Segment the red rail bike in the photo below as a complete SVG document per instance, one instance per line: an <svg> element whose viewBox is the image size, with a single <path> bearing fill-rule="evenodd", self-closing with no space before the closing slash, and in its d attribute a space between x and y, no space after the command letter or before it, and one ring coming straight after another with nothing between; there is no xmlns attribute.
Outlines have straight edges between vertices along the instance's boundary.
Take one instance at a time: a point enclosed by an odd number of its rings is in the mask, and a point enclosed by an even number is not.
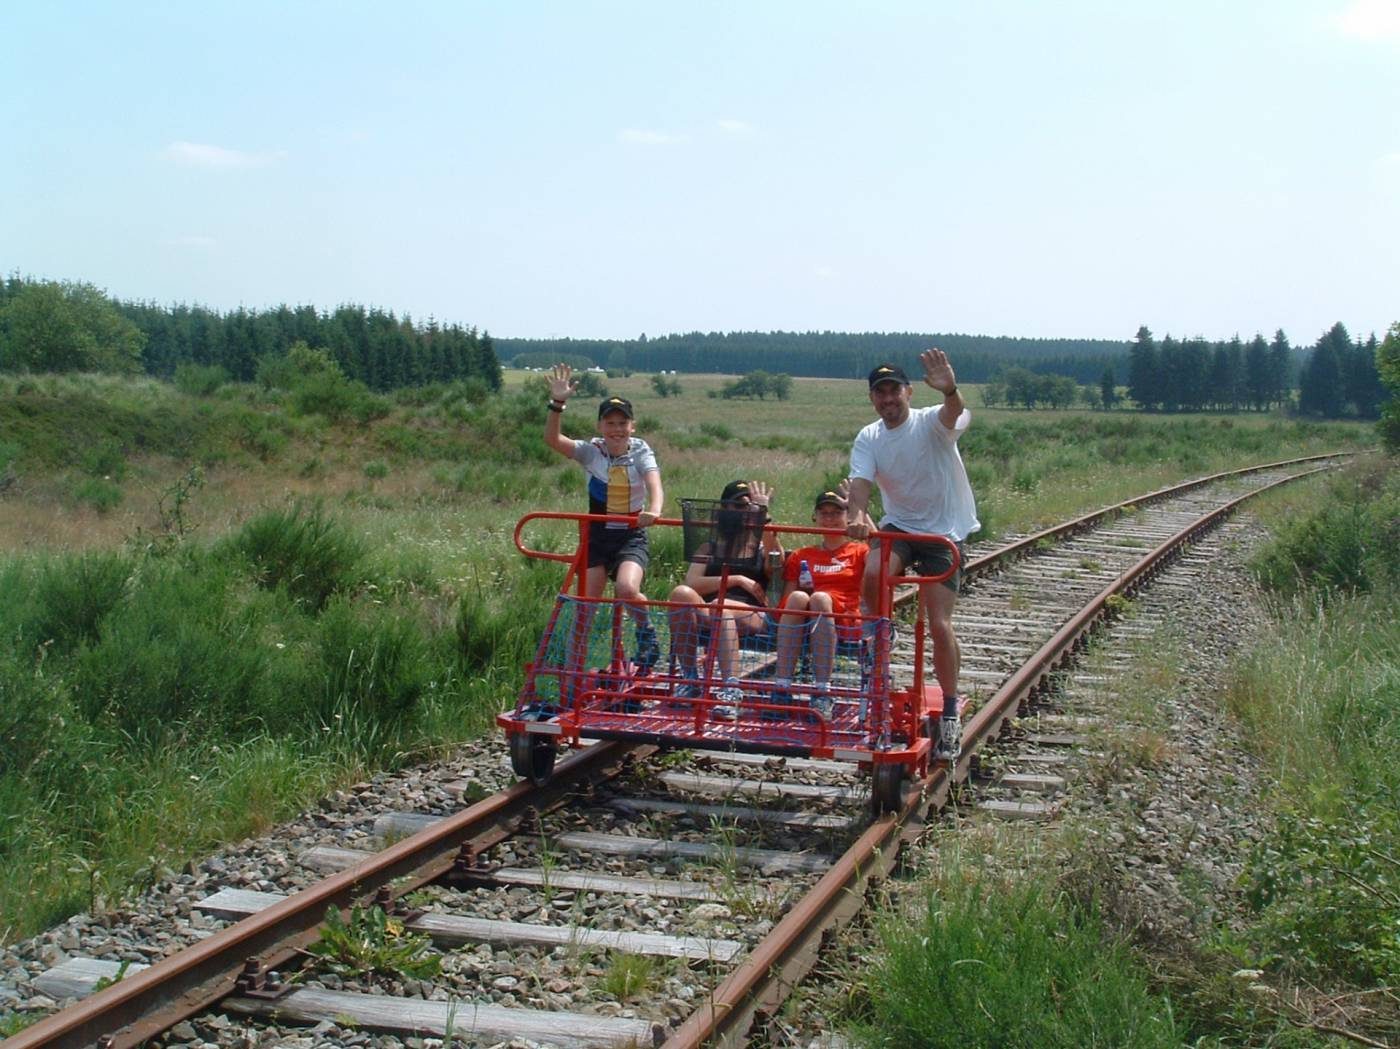
<svg viewBox="0 0 1400 1049"><path fill-rule="evenodd" d="M733 509L711 501L684 500L682 520L662 519L651 526L654 544L659 528L683 528L686 563L700 563L720 579L717 599L703 606L658 600L631 602L582 596L590 522L628 520L587 514L538 512L521 517L513 534L517 548L528 557L561 561L569 566L514 709L496 718L508 740L514 772L540 785L551 777L559 749L589 740L636 740L677 747L825 758L854 762L871 773L874 809L887 812L901 805L906 780L927 773L943 702L937 683L925 683L923 608L915 621L913 666L891 666L893 589L898 584L940 582L958 568L957 548L943 537L877 533L877 537L942 542L951 548L953 567L936 577L888 576L888 543L880 543L879 610L827 623L837 636L833 659L816 611L795 612L724 602L729 574L758 576L764 558L763 537L836 535L836 530L770 524L761 508ZM544 520L573 521L578 527L578 544L573 554L530 548L522 538L527 523ZM722 624L726 612L744 615L750 630L736 639ZM773 680L781 656L791 670L790 685ZM813 664L820 663L827 680L816 680ZM828 648L814 659L813 646L824 643ZM762 615L761 628L753 630L755 611Z"/></svg>

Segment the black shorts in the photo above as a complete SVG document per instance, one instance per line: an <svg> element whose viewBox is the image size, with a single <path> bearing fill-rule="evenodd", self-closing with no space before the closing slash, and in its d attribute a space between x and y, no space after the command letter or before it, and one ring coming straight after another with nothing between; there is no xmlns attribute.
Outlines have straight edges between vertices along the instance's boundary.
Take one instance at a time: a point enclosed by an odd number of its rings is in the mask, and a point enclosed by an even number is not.
<svg viewBox="0 0 1400 1049"><path fill-rule="evenodd" d="M900 557L906 572L921 576L934 576L946 571L951 566L952 556L945 545L937 543L894 540L891 549L892 555ZM955 592L959 592L962 573L966 558L966 545L962 542L956 542L959 555L959 568L941 584ZM871 542L870 562L878 563L880 539ZM880 529L886 532L906 532L895 526L889 525Z"/></svg>
<svg viewBox="0 0 1400 1049"><path fill-rule="evenodd" d="M649 546L645 530L628 528L624 529L602 529L589 535L588 568L606 566L608 577L615 579L618 566L627 560L636 563L645 571L649 564Z"/></svg>

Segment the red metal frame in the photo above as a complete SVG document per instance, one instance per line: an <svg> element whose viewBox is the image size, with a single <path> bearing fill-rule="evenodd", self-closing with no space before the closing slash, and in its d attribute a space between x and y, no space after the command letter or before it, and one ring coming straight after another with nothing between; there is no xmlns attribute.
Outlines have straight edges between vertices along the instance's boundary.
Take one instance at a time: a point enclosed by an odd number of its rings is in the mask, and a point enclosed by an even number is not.
<svg viewBox="0 0 1400 1049"><path fill-rule="evenodd" d="M569 567L535 659L526 666L526 684L515 710L497 716L497 724L510 736L526 733L553 738L556 743L578 746L582 738L640 740L688 747L806 755L855 761L862 765L896 763L909 765L913 776L926 773L933 743L924 732L924 716L942 713L942 690L924 681L924 602L917 602L913 683L906 689L894 690L889 669L890 632L877 624L873 674L856 689L847 684L831 688L839 710L829 719L805 708L771 701L767 680L745 677L742 715L738 721L717 721L714 709L725 705L713 695L718 644L707 644L699 698L679 698L673 691L690 680L666 673L639 676L626 657L623 638L627 605L610 598L585 596L589 523L633 520L629 517L541 511L524 515L512 534L517 549L527 557L564 562ZM871 538L880 539L880 608L862 620L890 621L895 585L941 583L961 567L957 546L943 536L874 532ZM605 607L611 613L608 665L587 669L587 640L564 640L565 645L581 645L578 669L549 666L546 656L558 633L586 620L591 635L594 616ZM952 566L939 576L889 576L890 540L941 543L949 548ZM539 520L573 521L580 532L573 554L535 549L524 542L525 526ZM808 536L845 535L844 530L768 524L764 532ZM645 610L702 612L692 604L651 600L635 604ZM702 611L714 624L723 613L728 568L720 576L719 598ZM772 616L816 617L817 613L742 606ZM557 702L543 703L537 685L558 681ZM571 604L577 609L572 625L561 626L561 612ZM662 518L651 527L682 527L680 519Z"/></svg>

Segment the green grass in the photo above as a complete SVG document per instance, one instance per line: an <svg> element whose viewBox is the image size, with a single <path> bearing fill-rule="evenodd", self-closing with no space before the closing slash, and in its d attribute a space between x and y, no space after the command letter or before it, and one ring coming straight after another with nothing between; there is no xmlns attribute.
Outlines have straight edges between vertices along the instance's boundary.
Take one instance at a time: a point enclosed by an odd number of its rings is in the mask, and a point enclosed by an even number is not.
<svg viewBox="0 0 1400 1049"><path fill-rule="evenodd" d="M1323 490L1277 502L1278 538L1255 561L1262 579L1280 595L1269 640L1240 664L1226 699L1276 784L1272 801L1280 816L1273 833L1255 848L1246 876L1257 921L1242 938L1254 962L1290 979L1357 986L1400 981L1400 756L1400 554L1394 539L1400 496L1400 472L1391 464L1362 465Z"/></svg>
<svg viewBox="0 0 1400 1049"><path fill-rule="evenodd" d="M1002 881L985 872L973 873L950 862L921 901L889 916L880 928L882 950L863 980L869 996L867 1019L856 1028L861 1044L892 1049L945 1046L958 1049L1001 1049L1008 1046L1065 1047L1179 1047L1185 1034L1165 997L1150 990L1147 975L1136 963L1128 947L1109 933L1091 903L1087 908L1055 890L1053 881L1024 880Z"/></svg>

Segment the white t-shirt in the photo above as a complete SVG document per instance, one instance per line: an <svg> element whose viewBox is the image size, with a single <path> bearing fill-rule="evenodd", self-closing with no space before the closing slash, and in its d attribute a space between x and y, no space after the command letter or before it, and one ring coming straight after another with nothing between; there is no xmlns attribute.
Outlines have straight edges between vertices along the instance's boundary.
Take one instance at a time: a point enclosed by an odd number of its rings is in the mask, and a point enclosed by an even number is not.
<svg viewBox="0 0 1400 1049"><path fill-rule="evenodd" d="M881 418L863 428L856 437L851 454L851 477L873 482L879 488L885 512L879 528L891 525L906 531L942 535L959 542L980 528L971 487L956 443L971 421L970 411L963 409L951 430L939 421L939 407L912 408L906 422L890 430Z"/></svg>

